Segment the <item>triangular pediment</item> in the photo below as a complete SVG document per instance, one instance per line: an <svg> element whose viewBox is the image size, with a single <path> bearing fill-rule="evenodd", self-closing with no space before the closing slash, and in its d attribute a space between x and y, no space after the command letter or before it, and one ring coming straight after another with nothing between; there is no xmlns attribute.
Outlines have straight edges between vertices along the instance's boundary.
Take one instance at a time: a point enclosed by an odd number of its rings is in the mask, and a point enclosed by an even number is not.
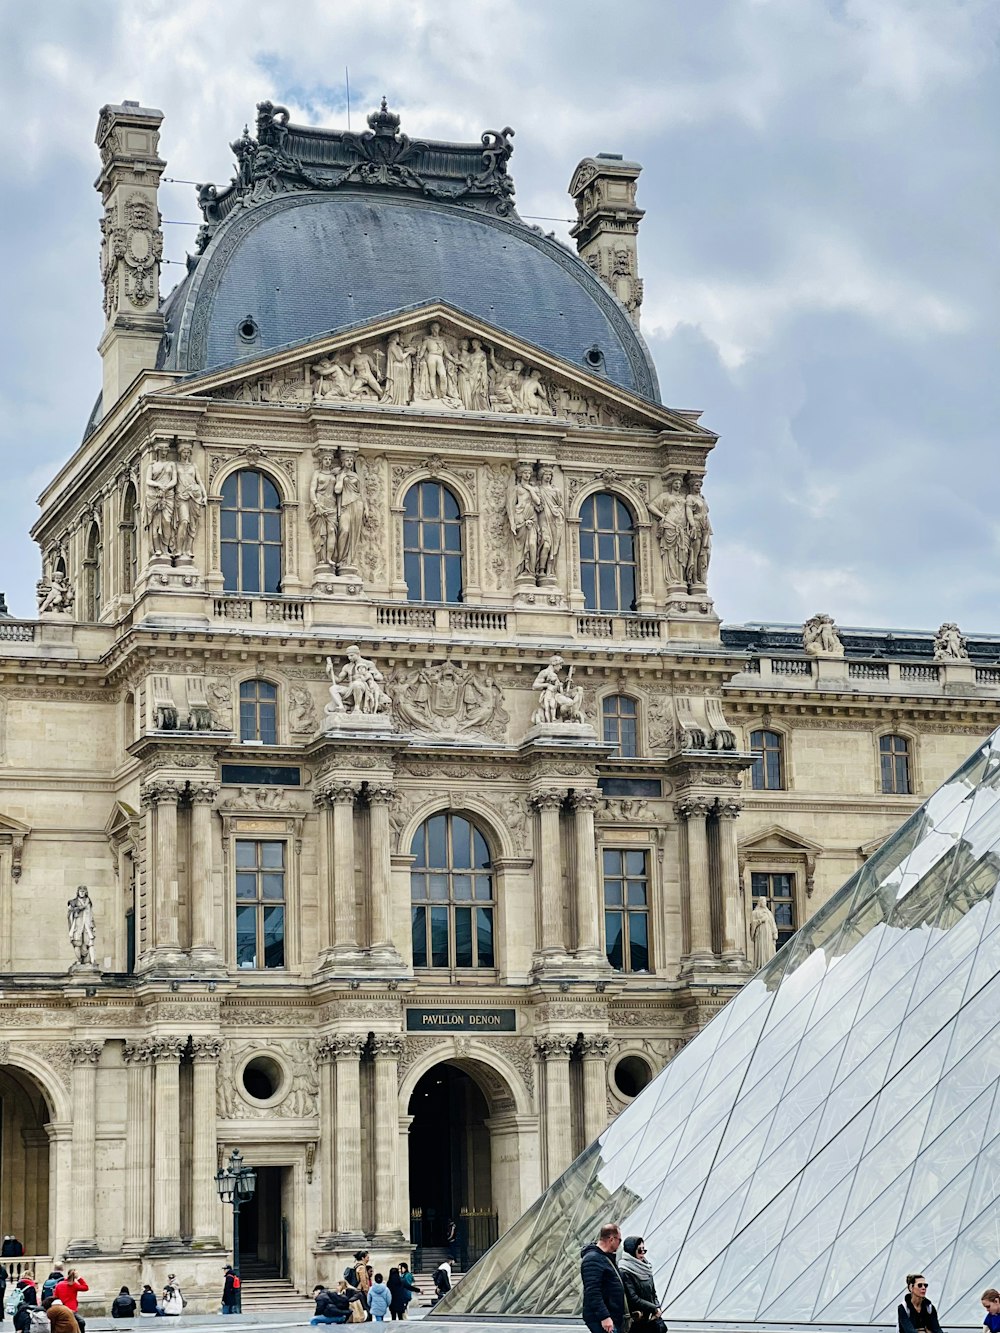
<svg viewBox="0 0 1000 1333"><path fill-rule="evenodd" d="M8 836L23 837L27 836L31 831L30 826L12 817L0 813L0 837Z"/></svg>
<svg viewBox="0 0 1000 1333"><path fill-rule="evenodd" d="M566 421L579 426L664 432L711 445L717 437L697 424L692 413L673 412L631 393L598 374L572 364L444 303L433 303L342 330L189 379L161 391L172 396L205 396L254 405L338 410L359 408L410 414L464 414L533 421Z"/></svg>
<svg viewBox="0 0 1000 1333"><path fill-rule="evenodd" d="M105 824L104 828L106 836L114 841L129 836L138 818L138 813L130 806L116 798Z"/></svg>
<svg viewBox="0 0 1000 1333"><path fill-rule="evenodd" d="M740 849L745 852L771 851L802 852L815 856L824 850L822 846L798 833L776 824L755 833L744 839L740 839Z"/></svg>

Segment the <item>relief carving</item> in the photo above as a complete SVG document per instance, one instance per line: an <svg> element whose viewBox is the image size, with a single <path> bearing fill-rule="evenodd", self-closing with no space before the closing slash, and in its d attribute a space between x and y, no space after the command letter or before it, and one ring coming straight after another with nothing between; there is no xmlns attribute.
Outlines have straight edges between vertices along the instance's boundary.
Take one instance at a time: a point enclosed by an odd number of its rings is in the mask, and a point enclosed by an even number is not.
<svg viewBox="0 0 1000 1333"><path fill-rule="evenodd" d="M371 581L381 580L385 573L383 545L384 535L384 524L383 513L386 503L384 491L385 460L379 459L364 460L362 474L362 493L363 497L361 540L359 552L359 563L366 578Z"/></svg>
<svg viewBox="0 0 1000 1333"><path fill-rule="evenodd" d="M400 723L415 730L445 736L483 734L497 740L504 739L509 716L503 707L503 693L495 681L454 662L447 662L422 668L412 675L394 677L395 709Z"/></svg>
<svg viewBox="0 0 1000 1333"><path fill-rule="evenodd" d="M313 735L320 728L315 702L309 689L304 686L292 686L289 695L289 720L290 730L293 735Z"/></svg>

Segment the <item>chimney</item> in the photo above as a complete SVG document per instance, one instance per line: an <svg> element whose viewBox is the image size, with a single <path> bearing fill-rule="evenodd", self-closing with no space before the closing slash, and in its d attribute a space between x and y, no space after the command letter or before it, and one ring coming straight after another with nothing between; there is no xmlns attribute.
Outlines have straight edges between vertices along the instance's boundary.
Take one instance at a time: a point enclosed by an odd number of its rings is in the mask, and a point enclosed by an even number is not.
<svg viewBox="0 0 1000 1333"><path fill-rule="evenodd" d="M157 200L158 185L166 164L157 154L160 127L164 115L158 110L143 107L127 100L120 105L106 105L101 109L95 141L101 154L102 170L95 184L103 200L101 263L106 324L98 349L103 361L103 415L115 405L138 373L154 367L164 327L159 308L159 274L163 240Z"/></svg>
<svg viewBox="0 0 1000 1333"><path fill-rule="evenodd" d="M642 169L640 164L623 160L620 154L602 153L582 160L575 170L568 189L577 207L577 221L569 233L576 241L579 254L603 282L620 299L637 327L643 294L643 282L638 276L637 253L637 231L644 212L635 205L636 183Z"/></svg>

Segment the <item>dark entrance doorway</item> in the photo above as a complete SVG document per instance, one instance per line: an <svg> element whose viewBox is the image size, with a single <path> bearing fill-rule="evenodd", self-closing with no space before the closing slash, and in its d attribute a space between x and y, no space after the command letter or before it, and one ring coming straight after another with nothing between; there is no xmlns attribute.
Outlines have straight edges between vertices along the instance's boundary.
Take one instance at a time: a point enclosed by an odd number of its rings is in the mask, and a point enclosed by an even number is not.
<svg viewBox="0 0 1000 1333"><path fill-rule="evenodd" d="M275 1166L258 1167L256 1191L251 1201L241 1207L239 1225L242 1276L287 1276L288 1252L287 1218L291 1210L284 1206L284 1194L290 1183L290 1172L288 1168Z"/></svg>
<svg viewBox="0 0 1000 1333"><path fill-rule="evenodd" d="M409 1162L411 1215L418 1231L421 1248L445 1246L450 1218L458 1225L462 1251L458 1259L464 1259L466 1249L479 1249L472 1219L493 1215L490 1132L485 1122L491 1112L482 1091L468 1074L451 1064L441 1064L426 1073L418 1082L410 1099Z"/></svg>

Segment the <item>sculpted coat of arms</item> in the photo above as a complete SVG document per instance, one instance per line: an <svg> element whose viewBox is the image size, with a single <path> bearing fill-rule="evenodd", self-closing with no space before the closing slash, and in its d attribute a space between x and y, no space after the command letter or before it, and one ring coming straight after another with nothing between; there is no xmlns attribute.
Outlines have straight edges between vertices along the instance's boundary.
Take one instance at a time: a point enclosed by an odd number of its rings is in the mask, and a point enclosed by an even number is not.
<svg viewBox="0 0 1000 1333"><path fill-rule="evenodd" d="M477 732L499 740L504 736L509 717L503 706L502 692L496 682L456 663L446 662L439 665L424 667L395 681L395 705L401 724L414 730L445 736L466 737Z"/></svg>

